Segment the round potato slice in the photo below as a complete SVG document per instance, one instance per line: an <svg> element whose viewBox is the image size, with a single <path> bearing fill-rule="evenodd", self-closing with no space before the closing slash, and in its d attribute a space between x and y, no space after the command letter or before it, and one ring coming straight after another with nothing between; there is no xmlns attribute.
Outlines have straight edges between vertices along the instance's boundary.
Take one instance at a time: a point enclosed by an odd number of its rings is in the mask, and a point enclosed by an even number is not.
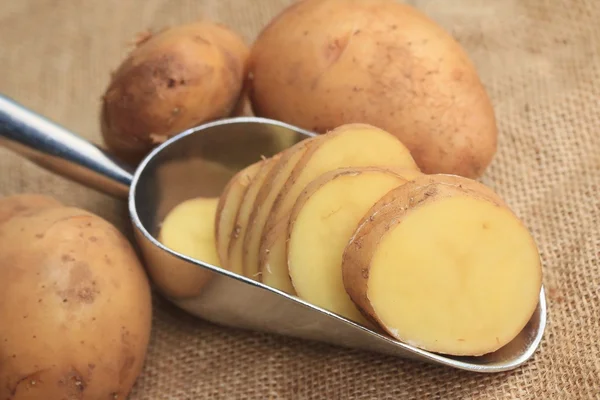
<svg viewBox="0 0 600 400"><path fill-rule="evenodd" d="M219 262L216 246L214 223L219 198L210 198L200 197L187 200L179 204L169 212L162 224L159 236L159 241L173 250L190 257L213 265L218 266Z"/></svg>
<svg viewBox="0 0 600 400"><path fill-rule="evenodd" d="M228 252L230 239L232 234L235 230L235 224L240 207L245 194L249 186L261 167L262 160L243 169L233 176L226 186L220 197L216 212L215 223L215 235L218 255L221 267L228 268ZM241 269L233 272L241 273Z"/></svg>
<svg viewBox="0 0 600 400"><path fill-rule="evenodd" d="M409 151L394 135L373 126L362 124L347 124L329 132L305 153L302 159L295 167L277 198L266 222L260 248L260 269L262 282L292 295L294 291L287 269L286 236L291 210L299 196L309 183L324 173L343 167L378 166L419 170Z"/></svg>
<svg viewBox="0 0 600 400"><path fill-rule="evenodd" d="M228 269L235 271L241 271L245 275L249 275L244 271L243 264L243 244L245 239L251 212L257 198L258 192L263 185L270 172L277 163L281 154L277 154L272 157L267 159L262 163L256 175L252 180L245 192L236 217L235 228L229 240L228 251Z"/></svg>
<svg viewBox="0 0 600 400"><path fill-rule="evenodd" d="M326 173L312 182L301 195L293 208L289 226L287 255L289 272L294 287L299 297L311 303L339 314L358 323L367 324L366 320L351 300L344 288L342 276L342 255L347 244L361 219L377 200L390 190L407 182L405 178L391 171L380 168L362 167L364 168L343 168Z"/></svg>
<svg viewBox="0 0 600 400"><path fill-rule="evenodd" d="M507 208L476 191L439 182L427 183L426 178L415 180L393 190L384 197L392 200L378 202L365 216L345 250L342 263L344 287L354 302L373 321L395 338L425 350L460 356L477 356L492 352L509 343L523 328L531 317L538 303L542 274L540 259L535 241L521 221Z"/></svg>
<svg viewBox="0 0 600 400"><path fill-rule="evenodd" d="M244 274L253 279L260 281L259 260L259 248L265 225L275 201L281 191L284 187L296 165L310 146L314 144L316 140L320 140L322 136L306 139L287 149L283 152L277 164L269 174L259 192L251 212L248 223L248 231L244 239L243 250L243 264Z"/></svg>

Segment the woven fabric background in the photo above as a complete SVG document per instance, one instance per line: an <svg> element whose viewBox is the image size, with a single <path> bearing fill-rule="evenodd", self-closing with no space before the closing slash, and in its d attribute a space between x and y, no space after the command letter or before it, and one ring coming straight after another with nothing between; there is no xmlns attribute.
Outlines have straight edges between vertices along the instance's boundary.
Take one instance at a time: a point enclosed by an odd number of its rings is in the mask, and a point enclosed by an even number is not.
<svg viewBox="0 0 600 400"><path fill-rule="evenodd" d="M130 399L471 399L600 399L600 152L600 2L596 0L412 0L414 4L452 32L471 55L494 102L501 132L497 156L482 180L497 190L530 227L541 249L549 304L549 323L541 348L530 362L515 371L491 375L479 375L372 354L274 336L222 328L187 316L156 296L153 334L145 368ZM98 118L99 100L111 73L125 55L136 33L207 16L233 26L251 43L261 27L292 0L114 0L92 1L53 0L8 0L0 2L0 91L93 141L100 141ZM54 195L63 202L87 208L128 231L125 204L53 175L0 148L0 195L29 191Z"/></svg>

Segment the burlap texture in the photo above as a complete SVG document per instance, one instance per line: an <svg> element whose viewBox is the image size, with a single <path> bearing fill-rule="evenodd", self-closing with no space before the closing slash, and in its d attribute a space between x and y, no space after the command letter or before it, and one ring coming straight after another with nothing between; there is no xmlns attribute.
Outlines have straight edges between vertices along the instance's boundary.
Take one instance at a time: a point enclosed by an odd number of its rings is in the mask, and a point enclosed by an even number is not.
<svg viewBox="0 0 600 400"><path fill-rule="evenodd" d="M498 154L483 180L498 191L531 229L541 249L549 301L549 323L541 348L530 362L516 371L492 375L479 375L351 350L263 334L226 329L191 318L156 297L152 340L145 368L131 399L364 399L586 399L600 398L600 134L600 4L599 0L453 0L411 1L452 32L470 53L493 100L501 132ZM128 44L137 32L207 16L235 27L249 42L269 19L293 0L116 0L94 1L53 0L4 0L0 5L0 91L92 140L100 141L97 119L99 100L111 72L126 53ZM124 203L52 175L6 151L0 149L0 195L29 191L51 194L65 202L92 210L128 231Z"/></svg>

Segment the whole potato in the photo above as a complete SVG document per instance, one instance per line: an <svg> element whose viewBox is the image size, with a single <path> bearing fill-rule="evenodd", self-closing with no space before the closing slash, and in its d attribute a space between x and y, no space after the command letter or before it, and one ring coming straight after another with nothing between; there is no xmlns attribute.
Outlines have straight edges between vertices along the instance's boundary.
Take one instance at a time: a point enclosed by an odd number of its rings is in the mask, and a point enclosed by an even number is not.
<svg viewBox="0 0 600 400"><path fill-rule="evenodd" d="M151 317L151 301L149 284L138 258L125 238L108 222L88 212L75 208L57 207L44 209L12 218L0 226L0 399L22 400L27 399L125 399L141 370L149 340Z"/></svg>
<svg viewBox="0 0 600 400"><path fill-rule="evenodd" d="M236 111L239 106L246 74L249 50L243 39L227 27L207 21L203 21L173 27L139 41L138 46L132 51L115 72L103 97L101 124L104 141L111 150L120 157L135 163L145 156L154 146L168 138L187 129L208 121L228 116Z"/></svg>
<svg viewBox="0 0 600 400"><path fill-rule="evenodd" d="M1 224L16 216L26 213L35 212L41 209L57 207L61 207L62 205L59 201L49 196L31 193L27 193L25 194L19 194L0 198L0 224Z"/></svg>
<svg viewBox="0 0 600 400"><path fill-rule="evenodd" d="M367 123L393 133L409 148L421 170L426 173L444 173L475 177L481 175L496 153L497 131L493 107L474 66L461 46L443 28L411 6L390 0L306 0L297 3L282 12L261 32L252 49L249 65L251 81L250 94L255 114L284 121L321 133L347 123Z"/></svg>

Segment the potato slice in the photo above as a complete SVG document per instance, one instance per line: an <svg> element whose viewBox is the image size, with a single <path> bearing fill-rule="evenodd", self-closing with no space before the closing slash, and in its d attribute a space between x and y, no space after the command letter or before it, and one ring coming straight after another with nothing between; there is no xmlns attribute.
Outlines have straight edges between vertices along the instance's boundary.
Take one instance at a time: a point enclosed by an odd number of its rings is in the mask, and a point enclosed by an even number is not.
<svg viewBox="0 0 600 400"><path fill-rule="evenodd" d="M300 194L309 183L324 173L343 167L374 166L386 166L419 170L406 147L394 136L373 126L361 124L348 124L329 132L308 151L294 169L284 187L277 198L265 225L264 234L261 240L259 257L262 282L290 294L294 293L287 267L286 241L290 212Z"/></svg>
<svg viewBox="0 0 600 400"><path fill-rule="evenodd" d="M249 185L244 195L237 214L235 224L229 241L227 258L228 260L227 268L233 271L239 271L245 274L243 270L243 244L247 229L250 215L259 191L272 169L277 163L280 157L280 153L265 160L261 165L257 173Z"/></svg>
<svg viewBox="0 0 600 400"><path fill-rule="evenodd" d="M215 223L215 235L217 248L220 264L223 268L228 268L228 250L231 233L234 229L237 216L242 200L251 181L258 172L263 161L262 160L243 169L233 176L226 186L220 197L216 212Z"/></svg>
<svg viewBox="0 0 600 400"><path fill-rule="evenodd" d="M304 154L309 146L317 140L320 140L321 136L313 138L306 139L283 151L277 165L272 169L258 193L248 221L248 230L244 238L243 251L243 266L244 274L248 277L260 281L259 264L259 248L264 227L275 200L286 183L292 171Z"/></svg>
<svg viewBox="0 0 600 400"><path fill-rule="evenodd" d="M407 182L405 178L389 170L373 167L359 167L357 168L342 168L324 174L310 183L300 196L292 210L288 234L287 258L290 277L297 295L304 300L367 326L367 321L353 303L344 288L342 277L342 257L345 247L365 213L387 192Z"/></svg>
<svg viewBox="0 0 600 400"><path fill-rule="evenodd" d="M159 241L167 247L175 251L200 261L217 266L220 264L219 258L217 252L216 245L214 224L219 198L212 198L200 197L187 200L179 204L169 212L163 221L159 235Z"/></svg>
<svg viewBox="0 0 600 400"><path fill-rule="evenodd" d="M427 177L407 183L385 196L393 201L377 203L365 216L344 252L342 267L344 285L351 298L363 312L395 338L425 350L453 355L476 356L495 351L509 342L522 330L534 312L541 287L542 271L536 243L522 222L506 207L470 189L437 182L427 183Z"/></svg>

